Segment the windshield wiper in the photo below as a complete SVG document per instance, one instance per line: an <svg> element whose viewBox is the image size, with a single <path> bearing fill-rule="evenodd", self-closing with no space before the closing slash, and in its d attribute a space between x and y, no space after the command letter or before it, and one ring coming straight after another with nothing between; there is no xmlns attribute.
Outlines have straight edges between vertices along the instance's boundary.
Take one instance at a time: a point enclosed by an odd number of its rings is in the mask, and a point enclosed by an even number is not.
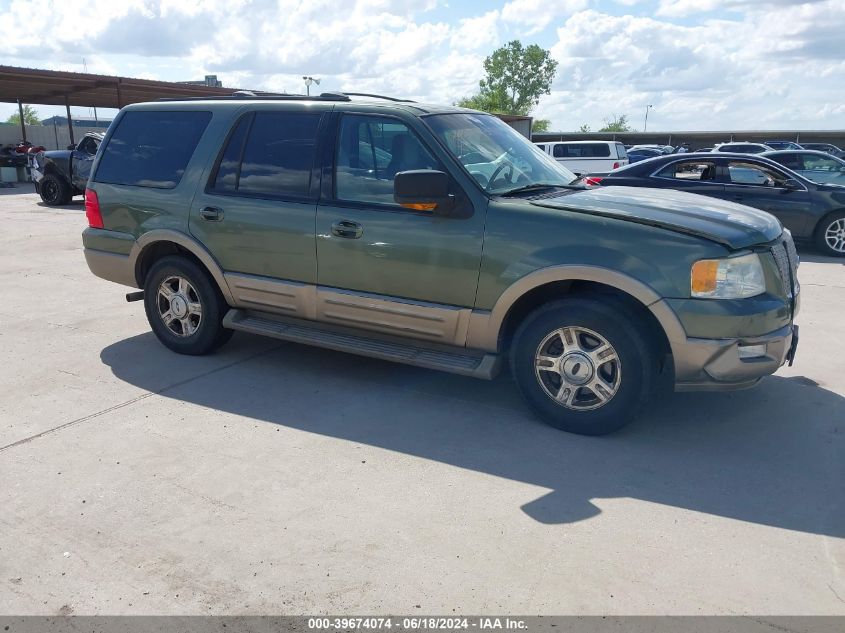
<svg viewBox="0 0 845 633"><path fill-rule="evenodd" d="M552 183L534 183L525 185L511 189L498 193L498 195L507 196L519 193L541 189L555 188L578 189L583 189L584 187L575 185Z"/></svg>

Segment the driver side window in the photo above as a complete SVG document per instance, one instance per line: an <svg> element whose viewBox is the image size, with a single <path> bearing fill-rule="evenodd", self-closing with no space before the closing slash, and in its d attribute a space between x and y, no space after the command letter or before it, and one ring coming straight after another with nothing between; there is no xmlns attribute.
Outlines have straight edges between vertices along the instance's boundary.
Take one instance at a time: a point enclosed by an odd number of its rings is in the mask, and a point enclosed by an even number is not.
<svg viewBox="0 0 845 633"><path fill-rule="evenodd" d="M774 171L755 164L736 161L730 161L728 167L730 178L730 182L734 184L763 186L768 187L775 187L782 183L785 179L785 177Z"/></svg>
<svg viewBox="0 0 845 633"><path fill-rule="evenodd" d="M397 119L352 115L342 117L336 159L335 182L335 197L340 200L388 205L395 205L393 181L398 172L421 169L441 169L437 161L424 146L415 133Z"/></svg>

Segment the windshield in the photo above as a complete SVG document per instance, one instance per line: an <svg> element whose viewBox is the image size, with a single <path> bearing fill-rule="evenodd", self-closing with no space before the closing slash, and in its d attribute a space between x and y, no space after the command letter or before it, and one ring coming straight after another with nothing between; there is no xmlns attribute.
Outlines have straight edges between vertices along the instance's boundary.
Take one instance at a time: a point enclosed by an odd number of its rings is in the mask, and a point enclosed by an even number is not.
<svg viewBox="0 0 845 633"><path fill-rule="evenodd" d="M491 193L501 193L533 186L567 186L578 178L542 150L499 119L490 115L470 113L456 113L429 116L425 119L438 138L465 167L482 188Z"/></svg>

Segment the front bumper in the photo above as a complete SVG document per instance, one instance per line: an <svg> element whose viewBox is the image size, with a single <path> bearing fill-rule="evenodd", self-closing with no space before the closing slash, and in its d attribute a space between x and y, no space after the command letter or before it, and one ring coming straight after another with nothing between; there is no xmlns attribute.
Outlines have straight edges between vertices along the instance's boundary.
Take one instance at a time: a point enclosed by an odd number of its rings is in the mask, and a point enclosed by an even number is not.
<svg viewBox="0 0 845 633"><path fill-rule="evenodd" d="M772 374L787 361L794 358L798 337L798 327L791 324L763 336L732 339L711 339L687 338L685 342L672 344L675 368L675 391L701 391L743 389L755 385L762 377ZM739 358L740 345L765 345L765 354L751 358Z"/></svg>

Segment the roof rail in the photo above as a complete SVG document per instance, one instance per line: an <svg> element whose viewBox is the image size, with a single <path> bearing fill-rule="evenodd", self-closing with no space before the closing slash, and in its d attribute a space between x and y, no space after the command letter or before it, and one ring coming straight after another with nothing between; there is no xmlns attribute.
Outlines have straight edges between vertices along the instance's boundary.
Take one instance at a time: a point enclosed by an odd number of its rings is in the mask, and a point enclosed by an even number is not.
<svg viewBox="0 0 845 633"><path fill-rule="evenodd" d="M416 103L415 101L407 99L403 99L382 95L370 93L350 92L344 92L339 94L350 96L369 97L374 98L383 99L395 102L408 103Z"/></svg>
<svg viewBox="0 0 845 633"><path fill-rule="evenodd" d="M275 100L298 101L350 101L349 97L341 93L323 93L318 96L295 95L285 94L271 94L265 93L257 94L243 94L247 91L238 91L230 95L193 97L170 97L160 98L156 100L160 102L183 101L210 101L247 100Z"/></svg>

